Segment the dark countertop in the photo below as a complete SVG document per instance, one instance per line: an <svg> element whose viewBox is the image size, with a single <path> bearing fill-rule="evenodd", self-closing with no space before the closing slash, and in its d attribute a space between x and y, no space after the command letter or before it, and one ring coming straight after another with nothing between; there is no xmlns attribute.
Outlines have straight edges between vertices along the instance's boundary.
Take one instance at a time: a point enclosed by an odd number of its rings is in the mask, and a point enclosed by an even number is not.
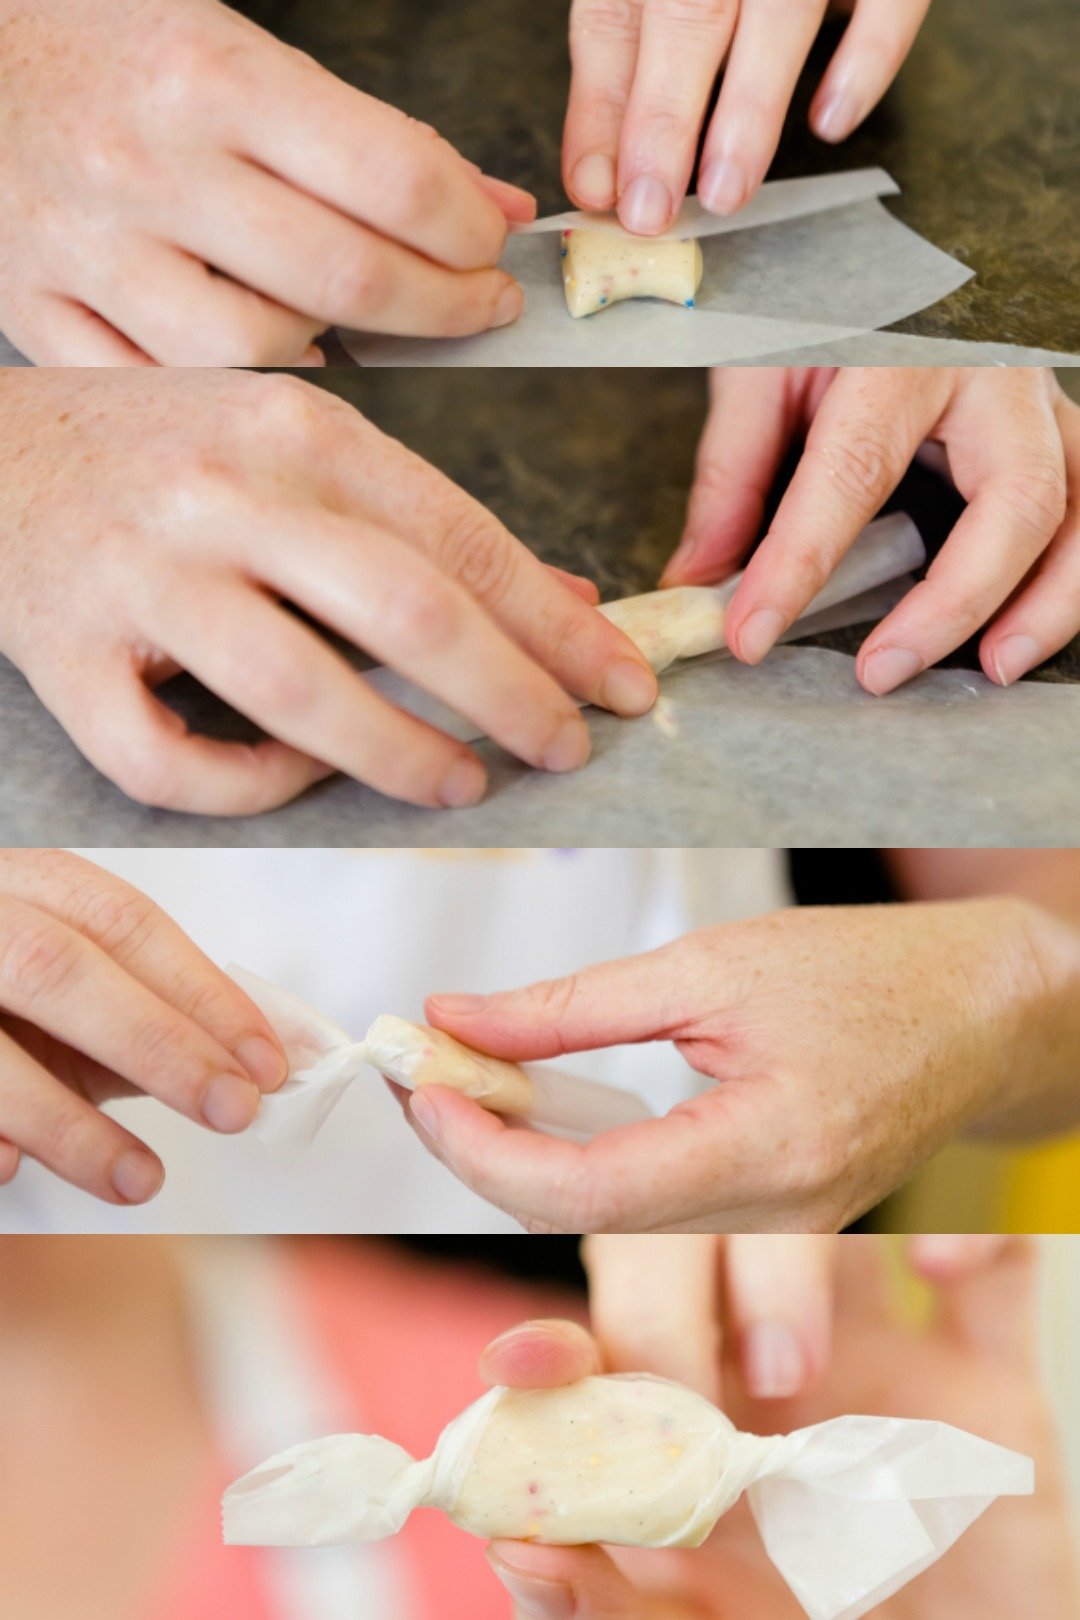
<svg viewBox="0 0 1080 1620"><path fill-rule="evenodd" d="M888 206L911 227L976 270L977 279L930 309L897 324L895 330L927 336L1022 344L1080 353L1080 5L1070 0L937 0L897 84L860 132L835 150L814 139L806 128L806 110L837 30L830 26L804 76L772 175L776 178L878 164L891 173L904 192ZM545 214L566 206L559 178L559 148L568 81L564 0L245 0L236 7L314 56L339 76L429 122L485 168L536 191Z"/></svg>

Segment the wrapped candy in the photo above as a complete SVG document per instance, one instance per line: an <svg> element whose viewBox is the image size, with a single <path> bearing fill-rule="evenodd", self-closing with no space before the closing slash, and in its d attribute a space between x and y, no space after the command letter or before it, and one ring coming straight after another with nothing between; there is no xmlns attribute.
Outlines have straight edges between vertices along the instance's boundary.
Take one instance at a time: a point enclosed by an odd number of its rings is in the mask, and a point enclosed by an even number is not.
<svg viewBox="0 0 1080 1620"><path fill-rule="evenodd" d="M660 241L624 234L575 228L561 231L564 285L569 313L575 318L587 317L613 304L635 298L653 298L693 308L704 270L701 246L696 239Z"/></svg>
<svg viewBox="0 0 1080 1620"><path fill-rule="evenodd" d="M598 609L631 638L658 674L676 662L726 650L726 611L742 578L740 574L718 586L684 586L617 600ZM913 521L903 514L891 514L870 524L838 564L790 634L800 636L859 620L852 612L868 594L923 564L927 552Z"/></svg>
<svg viewBox="0 0 1080 1620"><path fill-rule="evenodd" d="M223 1499L224 1540L235 1545L315 1546L376 1540L397 1533L417 1506L437 1506L462 1528L479 1536L571 1545L595 1542L648 1547L698 1547L744 1493L768 1554L812 1620L857 1620L937 1560L998 1496L1032 1494L1035 1474L1030 1459L940 1422L847 1416L777 1437L740 1433L714 1405L683 1386L649 1376L612 1376L541 1390L491 1389L445 1428L430 1459L417 1461L387 1439L373 1436L335 1435L284 1451L230 1486Z"/></svg>
<svg viewBox="0 0 1080 1620"><path fill-rule="evenodd" d="M264 1097L254 1129L260 1139L273 1144L310 1144L351 1083L369 1066L409 1090L433 1083L455 1089L492 1110L574 1137L587 1138L618 1125L650 1117L645 1104L633 1094L538 1065L521 1066L473 1050L446 1033L390 1015L377 1017L360 1042L305 1004L296 996L233 964L227 970L268 1018L284 1047L289 1063L289 1077L278 1091Z"/></svg>

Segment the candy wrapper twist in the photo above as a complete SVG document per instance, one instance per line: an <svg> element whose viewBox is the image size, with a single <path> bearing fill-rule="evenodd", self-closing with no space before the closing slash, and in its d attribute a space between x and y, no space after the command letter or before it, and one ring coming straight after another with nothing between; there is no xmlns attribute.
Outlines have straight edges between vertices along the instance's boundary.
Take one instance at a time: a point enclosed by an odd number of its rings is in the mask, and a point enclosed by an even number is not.
<svg viewBox="0 0 1080 1620"><path fill-rule="evenodd" d="M264 1143L299 1148L310 1144L352 1083L369 1067L409 1090L435 1083L458 1091L494 1112L518 1118L567 1136L587 1139L603 1130L651 1117L644 1103L636 1095L540 1065L522 1066L475 1051L445 1033L389 1014L376 1018L360 1042L291 993L233 964L227 971L267 1017L284 1046L290 1071L284 1086L263 1098L254 1132Z"/></svg>
<svg viewBox="0 0 1080 1620"><path fill-rule="evenodd" d="M940 1422L849 1415L777 1437L740 1433L717 1407L681 1385L648 1376L589 1377L561 1388L537 1390L492 1389L448 1425L429 1459L415 1460L389 1440L373 1436L335 1435L284 1451L231 1486L223 1496L224 1533L227 1543L274 1546L320 1546L377 1540L397 1533L417 1506L439 1507L460 1527L478 1536L570 1545L598 1542L647 1547L698 1547L744 1493L770 1558L812 1620L857 1620L937 1560L997 1497L1032 1494L1035 1473L1030 1459Z"/></svg>

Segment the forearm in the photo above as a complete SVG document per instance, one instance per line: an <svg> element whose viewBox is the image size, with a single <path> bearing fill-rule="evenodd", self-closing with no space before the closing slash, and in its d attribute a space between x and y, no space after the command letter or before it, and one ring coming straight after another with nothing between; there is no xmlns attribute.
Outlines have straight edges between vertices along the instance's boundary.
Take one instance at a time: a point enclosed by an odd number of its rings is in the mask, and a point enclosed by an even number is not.
<svg viewBox="0 0 1080 1620"><path fill-rule="evenodd" d="M1080 849L913 849L886 849L882 853L903 898L919 900L972 898L991 895L1012 895L1035 903L1080 931Z"/></svg>

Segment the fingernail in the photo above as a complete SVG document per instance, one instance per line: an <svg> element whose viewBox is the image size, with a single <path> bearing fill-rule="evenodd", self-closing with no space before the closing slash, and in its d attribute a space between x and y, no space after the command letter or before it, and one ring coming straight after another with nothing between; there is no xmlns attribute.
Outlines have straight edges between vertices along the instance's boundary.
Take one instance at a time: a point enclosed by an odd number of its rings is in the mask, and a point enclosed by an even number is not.
<svg viewBox="0 0 1080 1620"><path fill-rule="evenodd" d="M630 659L623 659L613 664L604 677L601 691L602 701L607 708L620 715L636 716L646 713L655 703L658 691L656 677L646 666Z"/></svg>
<svg viewBox="0 0 1080 1620"><path fill-rule="evenodd" d="M674 213L673 199L667 186L658 178L646 175L635 178L623 192L618 205L619 217L626 228L638 234L653 235L665 230Z"/></svg>
<svg viewBox="0 0 1080 1620"><path fill-rule="evenodd" d="M520 316L524 307L524 294L517 282L509 281L502 291L496 303L491 322L491 328L499 328L514 323Z"/></svg>
<svg viewBox="0 0 1080 1620"><path fill-rule="evenodd" d="M738 650L740 658L746 663L757 664L767 655L785 629L784 617L776 609L764 608L752 613L738 633Z"/></svg>
<svg viewBox="0 0 1080 1620"><path fill-rule="evenodd" d="M760 1398L785 1398L795 1395L802 1387L805 1374L805 1360L800 1342L792 1328L785 1323L756 1323L747 1333L745 1347L745 1362L747 1383L751 1393Z"/></svg>
<svg viewBox="0 0 1080 1620"><path fill-rule="evenodd" d="M1006 637L994 650L991 657L991 664L998 683L1004 687L1010 685L1043 661L1045 655L1039 643L1028 634L1013 634Z"/></svg>
<svg viewBox="0 0 1080 1620"><path fill-rule="evenodd" d="M125 1204L142 1204L153 1198L162 1186L165 1174L163 1165L152 1154L140 1149L132 1149L123 1153L116 1162L113 1168L111 1179L113 1190Z"/></svg>
<svg viewBox="0 0 1080 1620"><path fill-rule="evenodd" d="M201 1108L202 1118L210 1127L224 1134L232 1134L244 1130L251 1124L258 1113L260 1094L256 1086L249 1080L230 1074L221 1074L211 1081L203 1097Z"/></svg>
<svg viewBox="0 0 1080 1620"><path fill-rule="evenodd" d="M676 583L680 574L687 568L700 545L699 536L687 534L682 539L667 562L660 576L659 583L661 587L669 583Z"/></svg>
<svg viewBox="0 0 1080 1620"><path fill-rule="evenodd" d="M438 1118L437 1113L430 1100L425 1097L421 1088L410 1094L408 1101L409 1112L420 1128L433 1144L438 1144Z"/></svg>
<svg viewBox="0 0 1080 1620"><path fill-rule="evenodd" d="M862 686L872 694L880 696L885 695L923 671L925 664L919 655L908 649L897 647L886 647L870 654L866 661L862 677Z"/></svg>
<svg viewBox="0 0 1080 1620"><path fill-rule="evenodd" d="M491 1567L521 1613L539 1620L567 1620L574 1614L575 1602L573 1590L565 1583L526 1575L519 1571L511 1570L495 1559L490 1559Z"/></svg>
<svg viewBox="0 0 1080 1620"><path fill-rule="evenodd" d="M930 1234L920 1234L912 1239L911 1255L919 1264L932 1268L938 1267L951 1268L965 1260L970 1250L970 1239L962 1235Z"/></svg>
<svg viewBox="0 0 1080 1620"><path fill-rule="evenodd" d="M465 1016L478 1014L487 1007L489 998L482 995L462 994L437 995L428 999L428 1006L434 1010L453 1016Z"/></svg>
<svg viewBox="0 0 1080 1620"><path fill-rule="evenodd" d="M287 1078L288 1068L287 1059L281 1049L263 1036L253 1036L242 1041L236 1049L235 1055L261 1091L268 1092L276 1090Z"/></svg>
<svg viewBox="0 0 1080 1620"><path fill-rule="evenodd" d="M591 744L588 728L580 718L570 718L563 723L543 757L543 767L549 771L559 773L569 772L583 766L590 754Z"/></svg>
<svg viewBox="0 0 1080 1620"><path fill-rule="evenodd" d="M698 196L707 210L724 215L733 213L741 206L747 195L749 184L747 173L737 160L725 156L714 160L708 164L699 177Z"/></svg>
<svg viewBox="0 0 1080 1620"><path fill-rule="evenodd" d="M444 779L439 790L439 801L445 808L460 808L472 806L482 800L486 787L486 772L479 762L470 758L461 758L455 762Z"/></svg>
<svg viewBox="0 0 1080 1620"><path fill-rule="evenodd" d="M602 210L610 209L614 201L616 186L616 170L612 158L606 154L597 152L586 155L576 165L571 176L571 194L587 208Z"/></svg>
<svg viewBox="0 0 1080 1620"><path fill-rule="evenodd" d="M842 90L826 94L813 119L814 130L820 138L830 142L834 142L844 139L853 129L857 120L858 109L851 97Z"/></svg>

